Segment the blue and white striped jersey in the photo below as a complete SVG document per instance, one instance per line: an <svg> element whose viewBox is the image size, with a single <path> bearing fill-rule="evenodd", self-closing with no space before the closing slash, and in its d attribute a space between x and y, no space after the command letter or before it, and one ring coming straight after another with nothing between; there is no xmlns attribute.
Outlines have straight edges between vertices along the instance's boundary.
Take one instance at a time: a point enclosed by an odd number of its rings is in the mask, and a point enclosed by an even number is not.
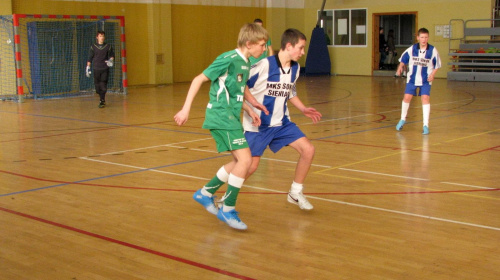
<svg viewBox="0 0 500 280"><path fill-rule="evenodd" d="M250 77L247 83L250 91L257 101L266 106L269 112L267 116L259 110L252 107L257 114L260 114L261 122L261 127L271 127L280 126L290 121L289 110L288 112L287 101L297 95L296 90L296 81L299 77L300 67L297 62L291 61L291 67L284 69L281 64L277 55L265 58L253 65L250 71ZM244 111L243 120L243 127L245 131L258 132L258 128L252 125L252 120L248 114Z"/></svg>
<svg viewBox="0 0 500 280"><path fill-rule="evenodd" d="M428 44L426 49L421 50L418 42L407 49L405 51L402 55L399 61L404 63L408 65L407 79L407 83L411 83L417 86L421 86L425 84L432 84L432 82L428 82L427 79L429 75L435 69L441 68L441 61L437 50L433 45Z"/></svg>

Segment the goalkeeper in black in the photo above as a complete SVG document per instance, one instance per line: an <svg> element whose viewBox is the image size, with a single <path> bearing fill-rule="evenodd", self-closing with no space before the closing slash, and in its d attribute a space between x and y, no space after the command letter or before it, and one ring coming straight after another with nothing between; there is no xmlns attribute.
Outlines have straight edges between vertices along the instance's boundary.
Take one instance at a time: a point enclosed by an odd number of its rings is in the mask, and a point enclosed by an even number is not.
<svg viewBox="0 0 500 280"><path fill-rule="evenodd" d="M105 31L98 31L96 37L97 42L93 44L90 48L89 54L87 62L86 72L86 76L90 78L91 71L90 69L91 63L94 74L94 82L96 93L99 93L100 99L99 108L105 108L105 96L107 91L107 87L109 72L109 68L113 67L114 61L114 52L113 47L109 44L105 43Z"/></svg>

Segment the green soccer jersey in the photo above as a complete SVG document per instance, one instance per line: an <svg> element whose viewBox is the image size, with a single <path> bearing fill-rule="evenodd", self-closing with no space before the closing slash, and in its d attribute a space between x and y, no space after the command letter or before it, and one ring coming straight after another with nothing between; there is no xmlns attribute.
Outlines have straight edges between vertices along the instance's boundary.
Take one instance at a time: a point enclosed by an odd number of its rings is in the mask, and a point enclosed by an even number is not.
<svg viewBox="0 0 500 280"><path fill-rule="evenodd" d="M223 53L207 68L202 73L211 80L211 85L209 95L209 102L206 109L205 120L203 124L203 128L208 129L218 129L231 130L242 129L240 118L241 110L244 98L244 89L249 75L250 63L246 57L237 49Z"/></svg>
<svg viewBox="0 0 500 280"><path fill-rule="evenodd" d="M266 48L262 55L257 58L255 58L252 56L249 57L250 62L251 64L252 65L256 63L266 57L269 56L269 47L272 43L271 42L271 38L269 37L268 41L266 43Z"/></svg>

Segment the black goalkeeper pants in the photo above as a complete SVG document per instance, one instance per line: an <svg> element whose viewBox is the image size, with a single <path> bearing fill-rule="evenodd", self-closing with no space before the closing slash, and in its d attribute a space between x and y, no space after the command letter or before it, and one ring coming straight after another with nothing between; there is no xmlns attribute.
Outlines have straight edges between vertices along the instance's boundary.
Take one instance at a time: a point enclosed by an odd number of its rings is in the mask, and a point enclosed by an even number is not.
<svg viewBox="0 0 500 280"><path fill-rule="evenodd" d="M100 97L100 101L105 101L105 97L107 90L107 86L109 73L109 69L94 69L94 82L96 93L98 93Z"/></svg>

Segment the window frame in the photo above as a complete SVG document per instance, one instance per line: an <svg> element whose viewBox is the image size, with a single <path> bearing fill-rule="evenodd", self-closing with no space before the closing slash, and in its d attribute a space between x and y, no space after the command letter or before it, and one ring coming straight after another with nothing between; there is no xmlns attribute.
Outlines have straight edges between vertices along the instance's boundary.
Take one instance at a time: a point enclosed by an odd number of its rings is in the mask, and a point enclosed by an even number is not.
<svg viewBox="0 0 500 280"><path fill-rule="evenodd" d="M330 38L331 44L327 47L368 47L367 37L367 33L368 9L366 8L351 8L349 9L327 9L323 10L324 14L326 12L328 17L328 12L330 12L332 17L331 27L332 29L332 38ZM348 40L348 44L335 44L336 28L337 28L336 21L336 15L335 17L336 12L340 12L342 11L348 11L349 15L348 20L348 24L347 28L349 41ZM364 24L365 28L364 39L364 44L353 45L352 41L353 37L352 30L353 27L352 22L352 11L364 11ZM320 17L320 10L317 11L317 17ZM326 28L322 27L327 35Z"/></svg>

